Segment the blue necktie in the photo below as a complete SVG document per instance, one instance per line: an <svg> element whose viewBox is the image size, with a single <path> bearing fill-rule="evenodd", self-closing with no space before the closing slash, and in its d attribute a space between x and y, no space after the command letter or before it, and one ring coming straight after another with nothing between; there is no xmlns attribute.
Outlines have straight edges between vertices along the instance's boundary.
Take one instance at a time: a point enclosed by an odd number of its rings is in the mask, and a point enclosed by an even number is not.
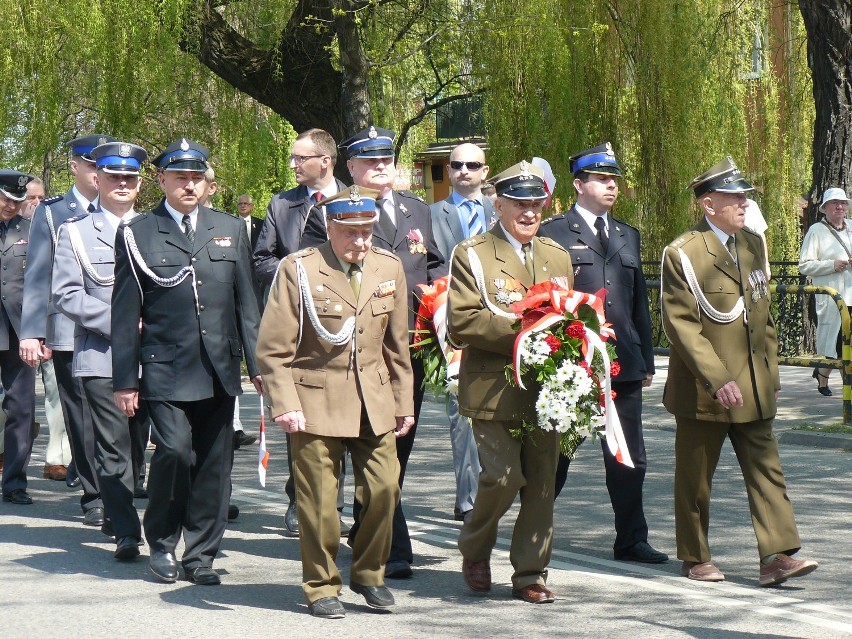
<svg viewBox="0 0 852 639"><path fill-rule="evenodd" d="M467 200L461 204L467 215L467 224L468 238L485 232L474 200Z"/></svg>

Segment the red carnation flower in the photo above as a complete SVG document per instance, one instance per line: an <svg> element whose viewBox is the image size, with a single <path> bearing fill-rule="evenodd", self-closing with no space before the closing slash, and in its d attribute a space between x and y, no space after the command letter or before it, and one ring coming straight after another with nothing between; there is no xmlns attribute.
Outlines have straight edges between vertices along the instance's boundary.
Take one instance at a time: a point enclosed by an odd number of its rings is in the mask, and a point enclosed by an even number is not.
<svg viewBox="0 0 852 639"><path fill-rule="evenodd" d="M574 321L569 324L566 333L570 338L577 339L583 339L585 335L585 328L583 323L578 321Z"/></svg>
<svg viewBox="0 0 852 639"><path fill-rule="evenodd" d="M591 366L584 360L583 360L578 363L578 366L584 370L590 377L593 377L593 372Z"/></svg>
<svg viewBox="0 0 852 639"><path fill-rule="evenodd" d="M548 334L544 340L550 348L552 354L557 353L559 350L562 344L561 340L554 335Z"/></svg>
<svg viewBox="0 0 852 639"><path fill-rule="evenodd" d="M611 377L615 377L619 375L621 371L621 369L620 364L616 361L617 362L612 362L610 368L610 373Z"/></svg>

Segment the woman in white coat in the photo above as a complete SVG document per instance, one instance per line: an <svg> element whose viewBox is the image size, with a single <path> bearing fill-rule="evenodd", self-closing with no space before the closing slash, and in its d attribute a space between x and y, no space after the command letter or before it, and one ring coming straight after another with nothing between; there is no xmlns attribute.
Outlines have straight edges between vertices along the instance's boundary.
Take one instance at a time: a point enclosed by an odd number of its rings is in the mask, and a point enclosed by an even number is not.
<svg viewBox="0 0 852 639"><path fill-rule="evenodd" d="M803 241L799 263L800 273L809 277L814 285L832 287L840 293L848 307L852 305L852 225L846 218L850 201L844 190L839 188L830 188L825 191L819 208L825 215L823 219L810 227ZM837 340L841 323L840 314L834 300L826 295L816 295L816 307L818 322L816 340L817 354L832 358L837 358ZM827 384L831 368L815 368L814 376L818 381L818 391L825 396L833 395Z"/></svg>

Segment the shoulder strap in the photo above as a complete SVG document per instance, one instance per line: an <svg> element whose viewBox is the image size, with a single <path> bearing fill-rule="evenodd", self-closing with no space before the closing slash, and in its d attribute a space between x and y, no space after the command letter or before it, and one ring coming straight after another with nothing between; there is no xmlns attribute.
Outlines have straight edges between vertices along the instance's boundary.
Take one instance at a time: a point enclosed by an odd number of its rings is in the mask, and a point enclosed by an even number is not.
<svg viewBox="0 0 852 639"><path fill-rule="evenodd" d="M852 261L852 253L847 245L842 240L836 229L823 218L821 221L828 229L842 247L846 253L848 258Z"/></svg>

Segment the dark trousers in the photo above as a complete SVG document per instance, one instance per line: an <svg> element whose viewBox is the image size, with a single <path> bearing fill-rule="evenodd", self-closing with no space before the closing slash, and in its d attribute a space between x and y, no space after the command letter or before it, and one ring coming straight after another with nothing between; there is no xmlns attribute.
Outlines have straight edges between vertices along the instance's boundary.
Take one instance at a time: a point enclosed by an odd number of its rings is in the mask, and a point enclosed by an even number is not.
<svg viewBox="0 0 852 639"><path fill-rule="evenodd" d="M144 488L144 483L146 472L145 451L148 443L150 432L150 421L146 402L140 402L140 405L133 417L129 418L131 460L133 469L134 490L139 490Z"/></svg>
<svg viewBox="0 0 852 639"><path fill-rule="evenodd" d="M400 469L399 476L399 486L401 492L403 485L408 461L412 452L420 413L425 391L423 384L425 375L422 359L411 359L414 376L414 412L415 424L405 437L397 438L396 442L397 454ZM394 510L392 542L388 561L404 561L410 564L413 563L413 552L408 528L402 505L402 496ZM359 516L361 505L356 499L353 505L353 514L355 522L350 532L349 539L350 547L354 544L359 526Z"/></svg>
<svg viewBox="0 0 852 639"><path fill-rule="evenodd" d="M4 437L4 463L2 475L2 491L7 494L18 489L26 490L27 486L26 470L29 463L34 439L33 420L35 408L35 369L24 363L19 356L19 342L14 330L9 326L9 349L0 351L0 378L4 391L2 407L7 416Z"/></svg>
<svg viewBox="0 0 852 639"><path fill-rule="evenodd" d="M647 464L646 454L642 429L642 381L629 382L612 382L612 388L616 392L615 407L622 426L628 450L635 465L632 469L618 462L608 449L605 439L601 440L606 476L606 483L614 513L616 536L613 548L617 551L626 550L641 541L648 541L648 528L643 509L642 493ZM560 455L556 478L556 497L560 493L565 483L570 462L567 457Z"/></svg>
<svg viewBox="0 0 852 639"><path fill-rule="evenodd" d="M214 382L214 397L191 402L147 401L152 427L152 439L157 448L150 462L148 481L149 502L143 520L145 536L152 552L164 551L173 553L182 534L186 546L182 562L186 570L212 565L226 529L233 447L233 429L234 397L226 394L219 383Z"/></svg>
<svg viewBox="0 0 852 639"><path fill-rule="evenodd" d="M95 437L89 408L85 399L81 379L73 376L73 369L72 365L73 351L53 351L54 368L68 437L71 448L73 463L83 491L80 503L84 512L96 507L103 507L95 466Z"/></svg>
<svg viewBox="0 0 852 639"><path fill-rule="evenodd" d="M124 537L141 538L141 525L133 500L135 481L131 450L131 432L128 418L114 403L112 378L86 377L81 379L91 415L95 440L95 467L106 517L110 519L117 539Z"/></svg>

